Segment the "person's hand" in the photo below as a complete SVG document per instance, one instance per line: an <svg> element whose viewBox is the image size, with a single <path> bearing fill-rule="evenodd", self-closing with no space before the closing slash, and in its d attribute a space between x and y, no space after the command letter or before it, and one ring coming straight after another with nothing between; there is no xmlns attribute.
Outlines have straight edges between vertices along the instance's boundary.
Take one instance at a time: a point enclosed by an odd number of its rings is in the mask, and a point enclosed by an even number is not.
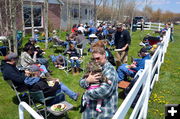
<svg viewBox="0 0 180 119"><path fill-rule="evenodd" d="M136 68L136 66L133 62L133 64L129 65L129 68Z"/></svg>
<svg viewBox="0 0 180 119"><path fill-rule="evenodd" d="M124 47L123 46L122 51L125 51L126 49L126 47Z"/></svg>
<svg viewBox="0 0 180 119"><path fill-rule="evenodd" d="M54 81L59 82L59 79L57 79Z"/></svg>
<svg viewBox="0 0 180 119"><path fill-rule="evenodd" d="M86 80L88 83L99 83L99 80L97 79L101 78L101 75L99 73L92 75L92 72L91 72Z"/></svg>
<svg viewBox="0 0 180 119"><path fill-rule="evenodd" d="M36 51L34 51L35 56L38 52Z"/></svg>

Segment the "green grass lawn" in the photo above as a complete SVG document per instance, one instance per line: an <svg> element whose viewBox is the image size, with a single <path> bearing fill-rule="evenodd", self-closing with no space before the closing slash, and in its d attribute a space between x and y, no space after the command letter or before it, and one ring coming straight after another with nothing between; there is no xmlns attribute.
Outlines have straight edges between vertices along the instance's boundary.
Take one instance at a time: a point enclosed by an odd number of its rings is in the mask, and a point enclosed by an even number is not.
<svg viewBox="0 0 180 119"><path fill-rule="evenodd" d="M149 119L156 119L163 118L164 114L164 104L166 103L170 104L179 103L180 105L180 86L179 88L180 82L178 78L180 74L179 72L180 68L179 62L180 60L178 56L178 51L180 47L179 45L180 41L177 39L180 39L180 35L177 33L180 33L180 26L176 26L174 37L176 42L170 43L168 48L167 53L165 56L165 61L161 68L159 81L155 84L149 105L149 109L148 116ZM1 79L0 80L0 119L18 119L18 103L15 94L2 78L2 74L0 74ZM83 75L83 71L78 75L74 76L70 73L67 75L64 71L57 69L50 62L50 69L54 71L53 72L52 76L56 78L60 78L60 82L61 81L71 89L76 92L84 93L82 92L84 91L79 85L79 81L82 75ZM150 32L151 31L137 31L132 33L132 40L129 53L129 56L137 57L137 52L140 48L139 43L145 35L146 34ZM73 104L75 108L73 110L69 111L68 115L70 119L80 119L81 115L79 112L80 99L76 102L72 100L67 96L66 97L67 101L68 101ZM53 54L57 55L58 53L56 49L52 48L52 44L50 42L49 47L46 51L45 57L49 58L47 57L52 54ZM91 56L90 53L89 55L84 57L84 65L86 65L89 60ZM119 105L122 103L123 99L119 98ZM61 36L64 40L65 34L66 33L62 33ZM26 113L25 116L27 119L31 117ZM39 44L43 49L44 45L45 44L41 43ZM23 42L23 44L24 44L28 37ZM119 93L123 91L119 89ZM57 49L61 50L61 47Z"/></svg>

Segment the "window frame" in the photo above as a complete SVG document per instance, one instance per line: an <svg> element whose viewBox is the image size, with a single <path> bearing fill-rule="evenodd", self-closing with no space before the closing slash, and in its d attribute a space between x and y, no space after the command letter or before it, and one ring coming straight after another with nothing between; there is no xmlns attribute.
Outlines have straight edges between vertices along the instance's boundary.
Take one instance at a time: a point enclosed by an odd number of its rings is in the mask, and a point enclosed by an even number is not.
<svg viewBox="0 0 180 119"><path fill-rule="evenodd" d="M37 7L41 9L41 26L34 26L34 28L43 28L44 27L44 23L43 20L44 22L43 15L43 9L42 5L33 5L33 11L35 6L36 7ZM24 4L23 7L23 16L24 14L24 7L30 7L31 9L31 5L27 4ZM26 29L31 29L32 28L32 24L31 23L31 27L26 27L24 24L25 28ZM25 21L25 18L24 19ZM30 19L30 21L31 21L31 20Z"/></svg>

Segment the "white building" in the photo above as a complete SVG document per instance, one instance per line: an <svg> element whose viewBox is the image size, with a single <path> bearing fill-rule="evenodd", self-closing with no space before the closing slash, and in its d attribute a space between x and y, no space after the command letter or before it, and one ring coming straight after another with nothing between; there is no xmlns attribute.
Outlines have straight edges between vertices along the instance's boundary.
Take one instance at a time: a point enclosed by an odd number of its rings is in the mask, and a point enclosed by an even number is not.
<svg viewBox="0 0 180 119"><path fill-rule="evenodd" d="M89 21L93 19L93 15L94 15L93 9L94 9L92 0L62 0L64 4L62 7L61 14L61 28L64 29L71 28L73 24L86 23L86 22L89 23ZM80 8L80 12L79 10Z"/></svg>

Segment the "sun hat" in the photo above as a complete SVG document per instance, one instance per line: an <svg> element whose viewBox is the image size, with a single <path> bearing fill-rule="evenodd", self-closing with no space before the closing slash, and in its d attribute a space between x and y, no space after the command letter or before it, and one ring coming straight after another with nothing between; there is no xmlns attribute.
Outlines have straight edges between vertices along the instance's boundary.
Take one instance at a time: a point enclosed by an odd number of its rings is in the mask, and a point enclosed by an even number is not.
<svg viewBox="0 0 180 119"><path fill-rule="evenodd" d="M89 35L90 38L96 38L98 37L94 34Z"/></svg>

